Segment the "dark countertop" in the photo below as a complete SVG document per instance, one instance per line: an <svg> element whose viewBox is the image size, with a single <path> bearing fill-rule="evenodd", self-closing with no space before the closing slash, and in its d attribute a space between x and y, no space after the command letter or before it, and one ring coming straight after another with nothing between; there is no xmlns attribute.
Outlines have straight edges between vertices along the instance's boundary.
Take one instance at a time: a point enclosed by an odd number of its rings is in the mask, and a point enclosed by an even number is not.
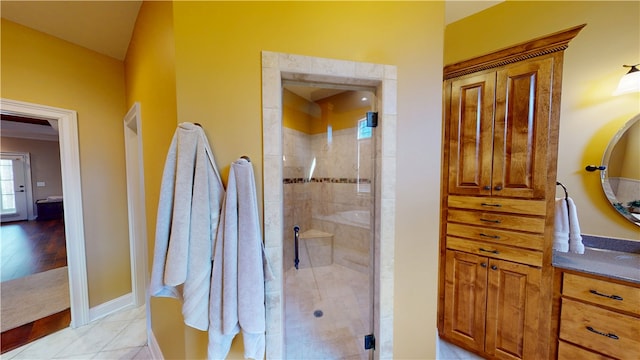
<svg viewBox="0 0 640 360"><path fill-rule="evenodd" d="M640 242L583 235L583 243L585 246L585 254L566 253L554 251L552 263L554 267L562 268L580 271L587 273L609 277L636 283L640 283Z"/></svg>

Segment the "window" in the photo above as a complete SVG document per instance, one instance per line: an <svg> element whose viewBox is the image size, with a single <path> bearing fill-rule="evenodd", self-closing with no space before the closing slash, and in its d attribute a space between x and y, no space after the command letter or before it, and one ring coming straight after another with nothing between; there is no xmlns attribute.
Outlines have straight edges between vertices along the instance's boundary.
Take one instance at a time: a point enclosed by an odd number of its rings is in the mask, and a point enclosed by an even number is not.
<svg viewBox="0 0 640 360"><path fill-rule="evenodd" d="M366 118L364 118L358 121L358 129L357 138L358 140L371 138L372 134L372 128L367 126L367 122Z"/></svg>
<svg viewBox="0 0 640 360"><path fill-rule="evenodd" d="M0 198L1 204L1 214L10 214L16 212L15 195L14 190L13 167L13 161L8 159L0 159L0 178L1 194Z"/></svg>

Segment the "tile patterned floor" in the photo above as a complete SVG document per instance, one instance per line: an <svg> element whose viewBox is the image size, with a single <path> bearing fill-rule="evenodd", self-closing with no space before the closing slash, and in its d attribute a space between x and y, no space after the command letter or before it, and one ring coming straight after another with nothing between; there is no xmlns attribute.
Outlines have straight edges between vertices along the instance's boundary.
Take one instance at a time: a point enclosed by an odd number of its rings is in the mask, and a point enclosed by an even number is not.
<svg viewBox="0 0 640 360"><path fill-rule="evenodd" d="M320 287L312 296L314 300L303 306L287 306L288 321L304 314L312 314L305 331L304 322L298 322L288 327L287 343L300 345L287 347L287 359L368 359L368 353L362 350L362 336L366 331L361 318L362 314L357 303L365 300L354 295L357 291L348 290L349 285L362 284L362 274L337 265L331 265L337 268L320 270L316 280L308 278L310 271L298 271L298 280L303 279L317 281ZM82 327L74 329L67 328L1 355L0 360L27 359L31 360L58 359L118 359L151 360L152 356L147 346L145 306L121 311ZM482 358L437 338L437 348L436 360L478 360ZM319 318L313 317L313 310L322 307L324 314ZM295 338L291 329L299 330L299 334L307 334L301 338ZM300 312L303 308L308 311Z"/></svg>
<svg viewBox="0 0 640 360"><path fill-rule="evenodd" d="M363 349L363 337L371 330L370 321L371 317L369 302L370 296L367 275L336 264L328 266L296 270L292 268L286 271L285 298L285 343L287 359L300 360L328 359L355 360L369 360L370 352ZM480 360L483 358L437 338L436 360ZM313 315L316 310L323 310L321 318Z"/></svg>
<svg viewBox="0 0 640 360"><path fill-rule="evenodd" d="M445 341L437 337L436 352L436 360L482 360L483 358Z"/></svg>
<svg viewBox="0 0 640 360"><path fill-rule="evenodd" d="M286 271L285 298L285 343L287 359L333 359L364 360L369 359L370 351L364 350L363 344L365 335L371 332L371 309L369 304L370 294L367 274L358 272L337 264L333 264L329 266L301 269L292 268ZM319 317L317 311L323 311Z"/></svg>
<svg viewBox="0 0 640 360"><path fill-rule="evenodd" d="M147 346L146 319L145 305L137 308L121 311L76 329L67 328L21 347L1 355L0 359L4 360L15 359L28 359L32 360L49 359L130 359L143 360L152 359L151 355Z"/></svg>

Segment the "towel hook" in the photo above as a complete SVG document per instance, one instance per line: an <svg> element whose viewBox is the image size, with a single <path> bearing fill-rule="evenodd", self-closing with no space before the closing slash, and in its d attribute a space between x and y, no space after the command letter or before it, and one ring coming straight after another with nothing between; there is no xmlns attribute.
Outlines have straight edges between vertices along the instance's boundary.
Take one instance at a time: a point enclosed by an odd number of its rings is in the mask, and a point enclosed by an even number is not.
<svg viewBox="0 0 640 360"><path fill-rule="evenodd" d="M250 158L248 156L244 155L240 157L242 158L240 159L244 159L248 161L249 162L251 162Z"/></svg>

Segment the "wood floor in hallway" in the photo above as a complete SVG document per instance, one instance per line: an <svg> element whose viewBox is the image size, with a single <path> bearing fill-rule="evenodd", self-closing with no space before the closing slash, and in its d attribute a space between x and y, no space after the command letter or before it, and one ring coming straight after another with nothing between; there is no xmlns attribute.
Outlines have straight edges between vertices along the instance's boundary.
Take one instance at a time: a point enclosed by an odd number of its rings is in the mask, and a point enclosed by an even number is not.
<svg viewBox="0 0 640 360"><path fill-rule="evenodd" d="M0 230L0 277L3 282L46 271L61 267L67 266L67 259L64 221L60 219L39 221L22 221L2 223ZM70 310L66 310L1 333L0 353L4 353L59 330L68 327L70 322Z"/></svg>

